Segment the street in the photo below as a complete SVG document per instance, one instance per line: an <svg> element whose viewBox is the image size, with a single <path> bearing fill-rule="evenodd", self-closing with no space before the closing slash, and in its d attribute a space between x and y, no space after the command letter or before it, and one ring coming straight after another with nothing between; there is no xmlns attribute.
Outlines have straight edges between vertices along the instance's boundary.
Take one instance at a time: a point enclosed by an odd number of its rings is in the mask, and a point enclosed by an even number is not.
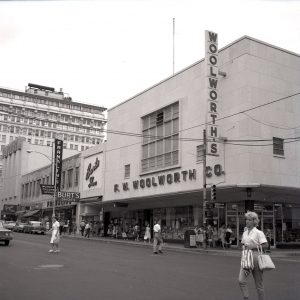
<svg viewBox="0 0 300 300"><path fill-rule="evenodd" d="M201 253L190 253L167 250L163 255L154 255L151 248L81 239L61 238L61 253L48 253L50 236L31 235L20 233L14 233L14 239L9 247L0 245L0 300L40 300L74 300L93 299L114 300L118 299L127 300L150 300L154 299L169 300L186 299L225 300L242 299L237 280L240 262L239 257L219 256ZM300 298L299 284L300 280L300 257L295 257L273 259L277 270L264 273L265 283L266 299L279 300L295 300ZM250 299L256 299L256 293L252 277L250 281Z"/></svg>

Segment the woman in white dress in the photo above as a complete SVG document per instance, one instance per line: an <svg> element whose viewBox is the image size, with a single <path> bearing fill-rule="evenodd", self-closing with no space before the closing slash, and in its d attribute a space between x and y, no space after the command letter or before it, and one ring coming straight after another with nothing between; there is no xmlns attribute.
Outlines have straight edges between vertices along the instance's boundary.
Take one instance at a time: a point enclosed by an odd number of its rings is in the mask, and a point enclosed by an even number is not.
<svg viewBox="0 0 300 300"><path fill-rule="evenodd" d="M52 249L49 250L49 252L55 252L55 253L59 252L59 246L60 236L59 229L60 225L57 219L57 217L52 217L52 230L51 228L52 233L50 242Z"/></svg>
<svg viewBox="0 0 300 300"><path fill-rule="evenodd" d="M148 223L146 226L144 237L144 242L147 242L147 240L149 244L151 241L151 237L150 226Z"/></svg>

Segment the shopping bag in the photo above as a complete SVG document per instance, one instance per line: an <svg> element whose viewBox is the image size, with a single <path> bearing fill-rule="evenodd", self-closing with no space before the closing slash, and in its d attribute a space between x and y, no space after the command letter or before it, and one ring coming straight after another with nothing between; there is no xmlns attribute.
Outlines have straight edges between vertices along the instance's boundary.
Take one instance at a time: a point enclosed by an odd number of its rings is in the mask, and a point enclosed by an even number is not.
<svg viewBox="0 0 300 300"><path fill-rule="evenodd" d="M243 248L241 260L241 266L243 269L252 270L254 267L253 258L253 254L252 250L248 249L245 249L244 245Z"/></svg>
<svg viewBox="0 0 300 300"><path fill-rule="evenodd" d="M56 244L58 244L60 240L60 238L59 233L58 236L57 234L53 240L53 243Z"/></svg>
<svg viewBox="0 0 300 300"><path fill-rule="evenodd" d="M261 245L257 247L258 249L258 259L259 269L263 271L271 270L275 269L275 266L270 256L266 254L263 253Z"/></svg>

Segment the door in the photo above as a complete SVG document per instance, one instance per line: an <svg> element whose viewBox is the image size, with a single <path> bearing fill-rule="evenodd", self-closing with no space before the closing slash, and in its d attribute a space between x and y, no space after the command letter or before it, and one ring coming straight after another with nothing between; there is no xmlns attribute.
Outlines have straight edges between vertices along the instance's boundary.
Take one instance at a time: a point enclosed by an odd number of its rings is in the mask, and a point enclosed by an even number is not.
<svg viewBox="0 0 300 300"><path fill-rule="evenodd" d="M238 205L236 204L227 204L226 209L226 229L229 225L232 231L231 240L231 245L234 246L238 246L239 244L239 226L238 209Z"/></svg>

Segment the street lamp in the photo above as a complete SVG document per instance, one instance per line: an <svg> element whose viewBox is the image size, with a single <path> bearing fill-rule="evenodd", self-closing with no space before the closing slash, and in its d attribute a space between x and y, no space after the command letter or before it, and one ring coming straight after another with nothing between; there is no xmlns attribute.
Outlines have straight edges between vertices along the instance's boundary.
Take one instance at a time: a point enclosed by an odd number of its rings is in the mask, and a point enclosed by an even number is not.
<svg viewBox="0 0 300 300"><path fill-rule="evenodd" d="M55 210L56 192L56 186L54 180L54 176L53 176L56 169L56 165L54 170L54 161L52 156L50 159L50 157L43 153L38 151L32 150L26 150L27 153L37 153L42 155L48 159L51 163L51 181L54 187L53 202L53 206L52 217L55 217Z"/></svg>

